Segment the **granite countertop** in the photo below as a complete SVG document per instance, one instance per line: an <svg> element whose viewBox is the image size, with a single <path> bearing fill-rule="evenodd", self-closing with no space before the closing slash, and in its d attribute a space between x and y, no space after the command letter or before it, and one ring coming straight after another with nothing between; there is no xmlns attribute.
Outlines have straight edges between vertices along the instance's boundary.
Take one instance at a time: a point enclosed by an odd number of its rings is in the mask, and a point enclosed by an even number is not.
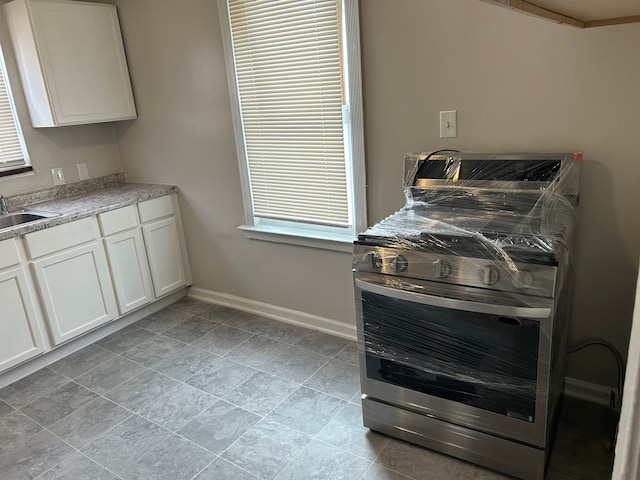
<svg viewBox="0 0 640 480"><path fill-rule="evenodd" d="M56 216L0 230L0 241L6 239L59 225L161 196L177 191L177 187L173 185L141 184L127 183L123 174L115 174L109 176L76 183L7 198L7 202L10 212L21 210L29 210L42 211L57 214Z"/></svg>

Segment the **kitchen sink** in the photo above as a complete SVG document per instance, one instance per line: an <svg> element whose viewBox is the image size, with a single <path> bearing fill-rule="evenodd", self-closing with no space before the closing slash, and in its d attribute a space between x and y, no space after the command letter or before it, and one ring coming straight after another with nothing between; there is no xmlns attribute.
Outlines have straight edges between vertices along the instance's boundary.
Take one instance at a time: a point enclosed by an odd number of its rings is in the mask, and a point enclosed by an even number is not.
<svg viewBox="0 0 640 480"><path fill-rule="evenodd" d="M2 230L24 224L57 216L60 214L50 212L25 210L26 211L20 211L8 213L0 215L0 230Z"/></svg>

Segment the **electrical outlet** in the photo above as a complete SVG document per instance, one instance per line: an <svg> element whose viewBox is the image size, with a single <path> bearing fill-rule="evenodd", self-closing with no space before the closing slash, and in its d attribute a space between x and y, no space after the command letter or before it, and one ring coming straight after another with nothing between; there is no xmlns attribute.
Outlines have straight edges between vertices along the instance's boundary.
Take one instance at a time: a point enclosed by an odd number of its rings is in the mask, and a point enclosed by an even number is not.
<svg viewBox="0 0 640 480"><path fill-rule="evenodd" d="M457 137L457 111L453 110L454 111L440 111L440 138Z"/></svg>
<svg viewBox="0 0 640 480"><path fill-rule="evenodd" d="M88 167L86 163L81 163L83 164L76 164L78 175L80 181L89 179L89 176Z"/></svg>
<svg viewBox="0 0 640 480"><path fill-rule="evenodd" d="M65 184L65 180L64 175L62 168L58 167L57 168L53 168L52 167L51 172L53 179L54 185L61 185Z"/></svg>

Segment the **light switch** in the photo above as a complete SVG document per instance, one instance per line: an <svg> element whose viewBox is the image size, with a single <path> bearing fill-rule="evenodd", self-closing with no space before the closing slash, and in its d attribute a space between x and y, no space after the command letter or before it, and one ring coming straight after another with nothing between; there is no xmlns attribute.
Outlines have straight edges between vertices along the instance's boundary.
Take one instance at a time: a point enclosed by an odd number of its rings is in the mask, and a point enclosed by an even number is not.
<svg viewBox="0 0 640 480"><path fill-rule="evenodd" d="M65 184L65 180L62 168L58 167L56 168L52 168L51 171L53 179L54 185L61 185Z"/></svg>
<svg viewBox="0 0 640 480"><path fill-rule="evenodd" d="M440 111L440 138L457 137L457 119L456 121L457 113L454 109L451 111Z"/></svg>

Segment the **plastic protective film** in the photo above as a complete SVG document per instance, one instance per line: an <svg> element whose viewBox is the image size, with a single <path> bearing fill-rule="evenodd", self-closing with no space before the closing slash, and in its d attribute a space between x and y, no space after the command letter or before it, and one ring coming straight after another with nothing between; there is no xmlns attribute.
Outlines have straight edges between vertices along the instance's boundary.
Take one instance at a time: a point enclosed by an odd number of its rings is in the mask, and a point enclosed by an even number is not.
<svg viewBox="0 0 640 480"><path fill-rule="evenodd" d="M367 377L531 422L535 419L536 396L552 387L554 358L563 350L551 340L563 338L566 321L560 299L570 263L571 245L577 221L578 191L581 159L580 155L482 155L456 154L409 154L405 160L405 207L360 235L353 252L359 319L366 360Z"/></svg>

